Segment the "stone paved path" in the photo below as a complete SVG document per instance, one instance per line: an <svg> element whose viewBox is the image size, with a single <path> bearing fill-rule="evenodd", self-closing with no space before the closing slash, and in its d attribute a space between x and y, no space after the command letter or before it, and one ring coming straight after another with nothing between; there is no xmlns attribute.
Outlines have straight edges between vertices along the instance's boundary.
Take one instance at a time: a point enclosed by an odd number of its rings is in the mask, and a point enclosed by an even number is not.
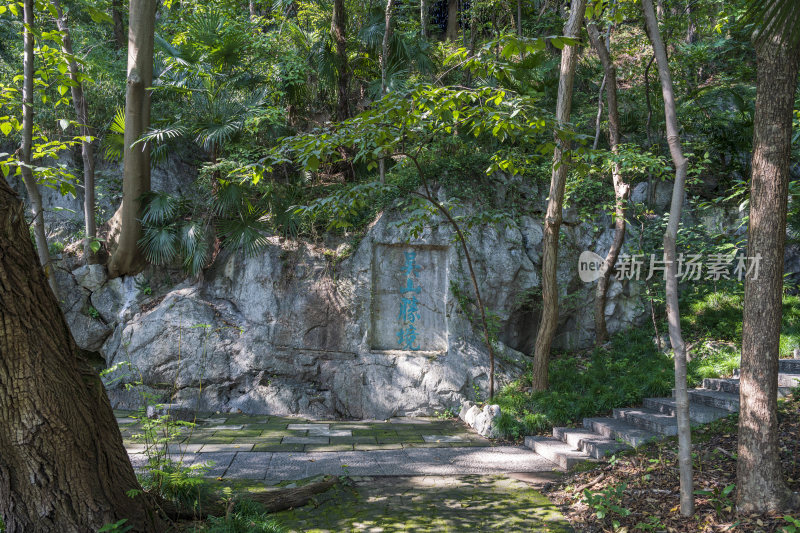
<svg viewBox="0 0 800 533"><path fill-rule="evenodd" d="M253 479L270 484L324 474L359 476L408 476L419 475L442 476L552 471L559 467L525 447L496 446L458 421L429 418L398 418L385 421L314 421L297 418L222 414L198 418L196 428L187 428L168 445L170 456L187 464L205 464L210 466L206 475L226 479ZM141 424L130 412L116 411L126 448L135 467L142 467L146 463L145 444L141 439Z"/></svg>
<svg viewBox="0 0 800 533"><path fill-rule="evenodd" d="M317 497L314 505L277 513L274 517L290 531L302 531L307 533L348 532L497 532L539 532L566 533L572 531L564 517L552 503L526 483L506 476L491 475L487 476L421 476L398 478L355 478L352 486L340 486Z"/></svg>

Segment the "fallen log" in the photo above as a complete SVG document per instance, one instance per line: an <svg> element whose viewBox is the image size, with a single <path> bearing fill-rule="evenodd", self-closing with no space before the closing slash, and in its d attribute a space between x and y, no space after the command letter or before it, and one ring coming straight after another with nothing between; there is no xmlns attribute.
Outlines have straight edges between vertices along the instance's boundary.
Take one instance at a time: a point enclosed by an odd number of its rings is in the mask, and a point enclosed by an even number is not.
<svg viewBox="0 0 800 533"><path fill-rule="evenodd" d="M248 494L247 498L262 505L266 511L272 513L304 506L316 495L326 492L339 483L339 477L327 476L321 480L298 487L281 488L261 493ZM197 508L189 508L167 500L161 500L158 505L165 514L173 520L192 520L200 518L226 516L232 511L233 503L229 501L217 500L205 502Z"/></svg>

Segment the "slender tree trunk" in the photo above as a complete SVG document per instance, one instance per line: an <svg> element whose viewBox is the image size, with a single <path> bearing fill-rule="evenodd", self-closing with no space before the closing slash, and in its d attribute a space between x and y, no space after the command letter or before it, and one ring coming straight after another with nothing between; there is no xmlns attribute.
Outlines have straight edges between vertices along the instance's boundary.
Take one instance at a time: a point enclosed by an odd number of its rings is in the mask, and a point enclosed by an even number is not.
<svg viewBox="0 0 800 533"><path fill-rule="evenodd" d="M113 22L113 26L115 47L118 51L124 49L127 44L125 37L125 33L122 12L122 0L112 0L111 5L111 14Z"/></svg>
<svg viewBox="0 0 800 533"><path fill-rule="evenodd" d="M691 516L694 510L689 403L686 379L686 352L681 332L678 293L676 240L680 220L688 162L682 153L672 81L664 43L661 36L652 0L642 0L647 32L654 49L664 102L667 139L676 174L673 189L668 223L664 238L664 259L666 263L666 307L669 335L674 354L675 376L676 415L678 428L680 487L680 511L683 516Z"/></svg>
<svg viewBox="0 0 800 533"><path fill-rule="evenodd" d="M598 95L598 103L595 124L595 135L592 148L595 150L599 147L599 140L601 131L602 115L604 104L603 98L607 81L607 77L604 73Z"/></svg>
<svg viewBox="0 0 800 533"><path fill-rule="evenodd" d="M97 257L90 247L97 234L94 213L95 209L94 156L92 143L89 139L92 133L88 125L88 109L79 75L77 63L74 59L70 32L66 17L63 12L59 0L51 0L57 14L57 26L62 35L62 50L68 59L69 73L72 83L71 92L77 120L83 139L81 143L82 152L84 183L84 206L85 224L84 255L88 264L97 263Z"/></svg>
<svg viewBox="0 0 800 533"><path fill-rule="evenodd" d="M647 110L646 125L646 129L647 149L650 150L653 144L652 125L652 108L650 96L649 73L651 67L655 59L655 55L652 55L646 66L644 72L644 85L646 106ZM647 205L651 207L654 202L655 198L655 186L652 172L648 172L647 193Z"/></svg>
<svg viewBox="0 0 800 533"><path fill-rule="evenodd" d="M20 150L22 158L21 173L31 207L33 219L34 235L39 261L43 268L53 293L57 295L57 289L52 272L51 260L45 231L44 214L42 199L32 168L33 109L34 89L33 85L34 71L34 36L32 32L34 23L33 0L25 0L23 6L23 17L24 25L23 34L24 44L23 67L23 88L22 92L23 108L23 122L21 146Z"/></svg>
<svg viewBox="0 0 800 533"><path fill-rule="evenodd" d="M800 46L779 35L764 35L755 39L758 74L755 109L748 245L748 258L761 258L758 268L747 272L745 286L741 364L736 503L739 512L760 513L784 509L798 504L797 497L793 503L781 471L778 442L777 397L779 342L782 318L783 268L792 126L792 116L800 56Z"/></svg>
<svg viewBox="0 0 800 533"><path fill-rule="evenodd" d="M470 6L469 38L468 51L469 57L474 57L477 43L477 29L479 25L478 20L476 4L473 2ZM468 87L472 86L472 70L467 70L464 84Z"/></svg>
<svg viewBox="0 0 800 533"><path fill-rule="evenodd" d="M348 64L346 46L346 23L345 0L334 0L333 5L333 11L331 27L331 35L335 45L337 76L338 76L337 85L338 92L336 114L337 120L341 121L346 120L349 116L349 100L348 96L349 76Z"/></svg>
<svg viewBox="0 0 800 533"><path fill-rule="evenodd" d="M458 0L448 0L447 11L447 23L445 36L448 41L454 41L458 38L459 20Z"/></svg>
<svg viewBox="0 0 800 533"><path fill-rule="evenodd" d="M536 340L532 376L532 387L534 391L546 390L548 386L548 370L551 346L558 323L558 296L557 273L559 235L562 218L563 200L568 167L568 162L564 155L568 148L563 140L556 134L552 174L547 208L544 225L542 264L542 290L543 304L542 315ZM578 56L578 45L566 45L562 50L556 114L556 120L560 128L570 121L574 74ZM569 18L564 27L564 36L579 39L587 0L572 0Z"/></svg>
<svg viewBox="0 0 800 533"><path fill-rule="evenodd" d="M420 13L421 35L422 39L427 39L430 37L429 28L430 11L429 4L429 0L420 0Z"/></svg>
<svg viewBox="0 0 800 533"><path fill-rule="evenodd" d="M257 13L254 0L249 0L248 6L249 14L251 19L255 18L257 15Z"/></svg>
<svg viewBox="0 0 800 533"><path fill-rule="evenodd" d="M139 218L141 209L140 200L141 196L150 189L150 159L149 148L142 145L132 146L148 129L150 118L150 96L147 89L152 83L152 78L156 0L131 0L129 17L128 71L126 94L126 123L124 137L124 158L123 201L120 209L121 229L118 245L112 256L108 267L110 277L138 274L145 262L138 245L142 230Z"/></svg>
<svg viewBox="0 0 800 533"><path fill-rule="evenodd" d="M136 532L163 532L166 528L143 495L129 498L125 491L140 488L128 458L111 408L99 378L77 348L55 298L46 285L44 273L38 265L25 223L22 204L4 180L0 178L0 451L0 515L8 533L83 533L97 530L105 524L126 518Z"/></svg>
<svg viewBox="0 0 800 533"><path fill-rule="evenodd" d="M687 30L685 42L688 44L694 44L697 40L697 27L692 5L693 4L692 0L688 0L686 5L687 23Z"/></svg>
<svg viewBox="0 0 800 533"><path fill-rule="evenodd" d="M392 21L394 0L387 0L385 11L385 25L380 59L381 73L381 96L385 95L387 91L387 68L389 59L390 47L390 43L392 36ZM379 178L381 184L385 183L385 162L384 158L380 158L379 162Z"/></svg>
<svg viewBox="0 0 800 533"><path fill-rule="evenodd" d="M605 259L603 274L598 281L595 300L595 333L597 346L604 343L609 339L605 317L605 310L611 275L624 241L626 231L625 208L625 203L630 192L630 185L624 181L619 163L615 162L612 168L612 177L615 194L615 215L614 220L615 230L614 239ZM611 151L617 155L620 141L619 116L617 99L616 78L616 71L615 66L610 55L608 43L604 43L595 24L591 23L587 26L589 37L600 58L605 72L609 123L609 139Z"/></svg>
<svg viewBox="0 0 800 533"><path fill-rule="evenodd" d="M517 35L521 37L522 35L522 0L517 0Z"/></svg>

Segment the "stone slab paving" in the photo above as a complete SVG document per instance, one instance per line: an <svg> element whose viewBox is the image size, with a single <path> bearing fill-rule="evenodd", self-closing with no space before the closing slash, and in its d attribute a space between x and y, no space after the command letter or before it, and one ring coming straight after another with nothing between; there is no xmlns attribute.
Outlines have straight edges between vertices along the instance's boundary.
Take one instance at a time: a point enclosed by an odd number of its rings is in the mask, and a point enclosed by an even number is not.
<svg viewBox="0 0 800 533"><path fill-rule="evenodd" d="M271 484L323 474L358 476L411 476L420 475L443 476L551 471L559 467L524 447L497 446L457 420L441 420L433 418L401 418L384 421L314 421L298 418L270 416L226 415L216 414L198 418L194 428L184 428L167 446L170 457L189 465L208 465L205 475L223 479L251 479ZM117 415L125 444L135 468L142 468L146 461L146 445L143 441L140 423L131 412L117 411Z"/></svg>

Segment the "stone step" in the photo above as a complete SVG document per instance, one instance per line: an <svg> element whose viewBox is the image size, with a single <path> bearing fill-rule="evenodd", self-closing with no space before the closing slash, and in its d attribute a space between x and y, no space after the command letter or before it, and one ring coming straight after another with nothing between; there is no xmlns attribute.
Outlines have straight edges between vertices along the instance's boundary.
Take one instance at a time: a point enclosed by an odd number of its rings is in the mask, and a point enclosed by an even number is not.
<svg viewBox="0 0 800 533"><path fill-rule="evenodd" d="M740 382L739 378L729 378L725 379L713 378L705 378L703 381L703 389L725 392L739 395L740 390ZM778 397L783 398L789 395L793 387L800 380L800 376L788 374L779 374L778 381Z"/></svg>
<svg viewBox="0 0 800 533"><path fill-rule="evenodd" d="M629 448L628 445L598 434L588 429L580 428L554 427L553 432L554 437L566 443L574 449L582 451L586 453L591 457L595 459L601 459L606 456L613 454L621 450Z"/></svg>
<svg viewBox="0 0 800 533"><path fill-rule="evenodd" d="M697 403L725 410L731 412L739 412L739 395L725 392L701 389L690 389L688 392L690 402Z"/></svg>
<svg viewBox="0 0 800 533"><path fill-rule="evenodd" d="M562 468L568 470L577 464L592 459L588 453L575 449L570 445L560 440L551 437L539 436L526 436L524 440L525 446Z"/></svg>
<svg viewBox="0 0 800 533"><path fill-rule="evenodd" d="M689 403L690 413L690 419L693 424L702 424L709 423L729 415L729 411L699 403ZM676 413L676 401L672 398L646 398L643 402L643 407L674 417Z"/></svg>
<svg viewBox="0 0 800 533"><path fill-rule="evenodd" d="M677 422L675 417L658 411L644 408L613 409L613 417L645 430L667 436L672 436L677 435Z"/></svg>
<svg viewBox="0 0 800 533"><path fill-rule="evenodd" d="M660 436L653 432L634 426L626 421L614 418L584 418L583 423L584 427L593 431L607 438L621 441L635 447L639 446Z"/></svg>
<svg viewBox="0 0 800 533"><path fill-rule="evenodd" d="M780 374L800 375L800 359L779 359L779 368L778 370ZM738 377L739 373L739 369L734 369L734 377Z"/></svg>
<svg viewBox="0 0 800 533"><path fill-rule="evenodd" d="M735 394L739 394L739 378L704 378L702 384L702 389L713 390Z"/></svg>
<svg viewBox="0 0 800 533"><path fill-rule="evenodd" d="M800 386L800 373L779 373L778 378L778 387L785 387L791 389Z"/></svg>

